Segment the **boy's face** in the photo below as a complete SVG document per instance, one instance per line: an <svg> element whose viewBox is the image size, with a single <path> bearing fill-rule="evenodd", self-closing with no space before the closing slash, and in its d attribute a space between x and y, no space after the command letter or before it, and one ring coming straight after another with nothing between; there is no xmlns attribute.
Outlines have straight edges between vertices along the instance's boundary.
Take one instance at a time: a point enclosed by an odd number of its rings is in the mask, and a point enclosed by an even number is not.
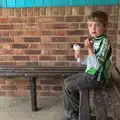
<svg viewBox="0 0 120 120"><path fill-rule="evenodd" d="M94 21L89 21L88 19L88 26L89 34L93 37L97 37L101 35L105 32L106 28L104 27L102 23Z"/></svg>

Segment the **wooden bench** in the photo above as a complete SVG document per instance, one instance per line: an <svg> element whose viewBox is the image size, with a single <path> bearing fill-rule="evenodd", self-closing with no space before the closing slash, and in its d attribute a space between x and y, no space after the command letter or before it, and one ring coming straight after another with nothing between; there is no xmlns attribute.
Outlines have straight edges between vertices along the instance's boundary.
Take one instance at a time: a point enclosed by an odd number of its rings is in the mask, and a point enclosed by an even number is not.
<svg viewBox="0 0 120 120"><path fill-rule="evenodd" d="M37 66L39 67L29 66L0 66L0 76L3 77L28 77L30 82L30 87L31 85L30 89L31 97L31 105L32 111L37 111L37 101L36 86L36 79L39 77L47 76L56 77L56 76L59 77L67 77L71 75L75 74L79 72L83 72L85 70L85 66L82 66L78 68L79 67L41 67Z"/></svg>
<svg viewBox="0 0 120 120"><path fill-rule="evenodd" d="M36 79L39 77L43 76L66 77L70 76L79 72L83 72L85 70L85 66L77 67L28 67L8 66L0 66L0 76L3 77L11 77L9 76L16 77L29 77L29 79L31 87L30 89L31 93L31 103L32 111L37 111L37 105L36 84ZM83 89L79 91L80 95L79 114L79 120L89 120L93 119L91 115L90 97L90 90L88 89ZM96 120L108 120L108 117L106 111L105 103L103 98L102 89L95 89L93 93L94 93L92 98L94 102L95 110L95 116Z"/></svg>
<svg viewBox="0 0 120 120"><path fill-rule="evenodd" d="M95 110L95 115L93 116L91 116L91 112L92 108L91 109L90 104L89 100L90 101L89 97L90 93L89 94L89 89L81 89L83 90L79 91L80 96L79 111L79 120L92 120L90 119L95 120L93 119L98 120L108 120L107 112L106 111L105 104L101 90L102 89L95 89L94 91L93 98Z"/></svg>
<svg viewBox="0 0 120 120"><path fill-rule="evenodd" d="M120 101L120 72L116 68L112 66L111 72L110 73L113 84L114 85L110 88L106 88L104 87L100 89L93 89L91 90L93 94L92 97L94 106L94 110L95 114L92 116L91 114L93 105L92 107L90 104L90 89L81 89L79 92L80 96L79 105L79 120L113 120L113 118L108 116L108 111L109 111L107 107L105 106L109 106L109 108L112 114L114 114L114 119L120 119L120 115L117 114L120 114L120 112L119 113L116 111L120 111L120 105L119 107L120 103L116 101ZM107 94L111 94L108 92L113 92L112 94L116 93L117 97L116 98L112 97L111 98L112 100L113 98L113 104L112 101L110 104L112 105L108 105L109 100L107 101L106 102L104 96L103 92L106 91L107 91ZM112 91L109 91L109 89L112 89ZM118 106L116 105L117 103L118 105ZM114 110L113 108L114 105ZM119 87L119 91L118 89ZM107 99L109 99L108 97Z"/></svg>

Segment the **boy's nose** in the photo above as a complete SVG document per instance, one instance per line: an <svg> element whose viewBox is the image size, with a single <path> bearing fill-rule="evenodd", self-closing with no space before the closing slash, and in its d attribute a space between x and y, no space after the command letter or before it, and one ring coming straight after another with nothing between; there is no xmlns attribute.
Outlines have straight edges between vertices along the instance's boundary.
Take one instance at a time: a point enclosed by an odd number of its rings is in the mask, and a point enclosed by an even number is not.
<svg viewBox="0 0 120 120"><path fill-rule="evenodd" d="M92 30L95 30L95 26L92 26Z"/></svg>

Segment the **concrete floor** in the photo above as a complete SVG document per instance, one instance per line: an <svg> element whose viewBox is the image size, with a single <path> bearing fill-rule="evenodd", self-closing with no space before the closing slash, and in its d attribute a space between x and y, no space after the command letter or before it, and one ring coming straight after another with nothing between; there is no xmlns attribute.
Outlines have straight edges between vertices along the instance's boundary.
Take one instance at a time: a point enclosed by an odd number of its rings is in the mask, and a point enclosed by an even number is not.
<svg viewBox="0 0 120 120"><path fill-rule="evenodd" d="M63 116L63 110L61 100L61 98L40 98L38 101L38 108L42 108L42 109L36 112L31 112L31 107L30 98L13 97L0 97L0 120L62 120Z"/></svg>
<svg viewBox="0 0 120 120"><path fill-rule="evenodd" d="M63 110L61 97L57 98L55 97L47 98L49 97L42 98L38 98L38 109L42 109L36 112L32 112L31 109L31 101L30 97L0 97L0 120L62 120L62 119L64 115L64 111ZM120 120L120 91L116 88L118 87L113 87L115 88L107 89L103 89L103 95L105 102L106 109L108 114L108 116L112 118L111 120ZM93 105L93 100L91 99L90 100L92 104L90 105ZM91 95L93 94L90 94L90 98L91 98Z"/></svg>

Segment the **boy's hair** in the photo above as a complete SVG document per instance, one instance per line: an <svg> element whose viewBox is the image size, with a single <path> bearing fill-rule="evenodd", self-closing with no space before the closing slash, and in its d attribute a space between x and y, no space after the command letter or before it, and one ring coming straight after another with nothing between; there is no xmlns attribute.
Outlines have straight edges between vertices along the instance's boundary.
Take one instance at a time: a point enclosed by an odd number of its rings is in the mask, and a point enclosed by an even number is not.
<svg viewBox="0 0 120 120"><path fill-rule="evenodd" d="M92 12L88 17L89 22L90 21L94 21L102 23L104 26L105 28L108 24L108 17L107 13L99 10L98 10L94 12Z"/></svg>

